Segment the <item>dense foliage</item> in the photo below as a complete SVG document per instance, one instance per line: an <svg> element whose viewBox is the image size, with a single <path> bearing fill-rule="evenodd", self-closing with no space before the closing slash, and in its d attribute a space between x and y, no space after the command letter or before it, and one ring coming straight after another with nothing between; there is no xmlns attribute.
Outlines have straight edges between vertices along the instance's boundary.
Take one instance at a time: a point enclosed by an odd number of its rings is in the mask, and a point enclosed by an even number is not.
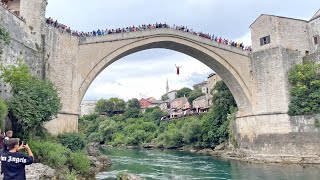
<svg viewBox="0 0 320 180"><path fill-rule="evenodd" d="M127 108L130 109L140 109L140 103L138 99L134 98L133 98L129 100L128 100L127 104Z"/></svg>
<svg viewBox="0 0 320 180"><path fill-rule="evenodd" d="M315 114L320 113L320 64L308 62L308 63L296 65L289 71L289 80L292 86L290 90L291 98L291 102L290 102L288 114L291 115L302 115Z"/></svg>
<svg viewBox="0 0 320 180"><path fill-rule="evenodd" d="M199 97L206 95L200 90L202 89L196 89L194 90L193 90L188 94L187 98L190 104L192 104L193 101Z"/></svg>
<svg viewBox="0 0 320 180"><path fill-rule="evenodd" d="M126 106L126 104L124 100L117 98L113 97L115 98L105 99L101 99L97 102L96 106L95 111L100 114L107 114L108 116L112 116L117 114L121 114L125 112Z"/></svg>
<svg viewBox="0 0 320 180"><path fill-rule="evenodd" d="M66 133L58 136L58 142L62 144L64 146L68 148L72 151L79 151L83 150L86 144L86 143L85 139L83 135L79 133Z"/></svg>
<svg viewBox="0 0 320 180"><path fill-rule="evenodd" d="M215 87L216 91L213 98L214 108L207 114L199 116L190 116L178 120L168 121L160 121L161 117L167 115L158 108L151 108L146 110L146 113L137 118L132 117L130 118L126 117L125 114L111 117L99 117L96 115L91 115L85 116L80 119L80 129L86 136L89 141L94 141L103 142L115 146L125 145L130 146L142 146L148 143L152 143L159 147L174 148L183 146L202 147L213 147L220 143L225 141L228 139L229 131L229 122L231 118L228 118L228 114L232 114L235 110L235 102L228 88L223 82L219 82Z"/></svg>
<svg viewBox="0 0 320 180"><path fill-rule="evenodd" d="M32 76L29 72L27 65L21 63L17 66L2 67L3 74L2 72L1 78L12 87L12 92L13 94L9 101L9 109L13 116L10 120L11 120L13 127L13 131L23 133L19 135L22 137L27 137L31 132L33 135L38 132L41 131L43 123L50 120L55 116L56 116L61 107L60 99L57 91L54 86L50 81L46 80L41 80L37 78Z"/></svg>
<svg viewBox="0 0 320 180"><path fill-rule="evenodd" d="M89 172L90 162L86 155L81 151L72 152L66 147L61 144L58 143L53 140L30 140L32 141L28 142L29 146L32 147L33 155L34 153L35 162L40 162L49 166L56 169L69 169L70 171L74 171L77 173L81 174Z"/></svg>
<svg viewBox="0 0 320 180"><path fill-rule="evenodd" d="M186 88L183 88L177 91L176 98L185 97L187 97L190 93L192 90L190 88L184 87Z"/></svg>

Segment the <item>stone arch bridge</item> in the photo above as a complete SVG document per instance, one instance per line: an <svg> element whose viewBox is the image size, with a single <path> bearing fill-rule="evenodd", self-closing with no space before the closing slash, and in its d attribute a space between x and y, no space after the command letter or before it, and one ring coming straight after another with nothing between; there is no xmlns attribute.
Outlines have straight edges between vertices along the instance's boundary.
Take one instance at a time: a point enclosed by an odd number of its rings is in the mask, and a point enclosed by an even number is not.
<svg viewBox="0 0 320 180"><path fill-rule="evenodd" d="M298 58L290 60L295 63L287 63L285 57L299 57L297 52L292 52L279 47L264 51L250 53L235 47L215 42L205 38L185 32L168 28L164 28L133 32L82 38L63 33L51 26L46 26L43 38L46 63L46 77L54 82L59 91L63 106L58 118L47 123L46 127L51 133L56 134L67 131L77 131L80 108L80 103L92 81L109 65L127 55L140 51L153 48L164 48L180 52L193 57L202 62L219 74L231 91L239 108L235 128L238 141L243 149L259 151L264 151L268 153L279 153L271 144L275 144L266 137L272 136L278 140L292 132L294 128L287 113L289 100L287 73L292 64L301 62Z"/></svg>

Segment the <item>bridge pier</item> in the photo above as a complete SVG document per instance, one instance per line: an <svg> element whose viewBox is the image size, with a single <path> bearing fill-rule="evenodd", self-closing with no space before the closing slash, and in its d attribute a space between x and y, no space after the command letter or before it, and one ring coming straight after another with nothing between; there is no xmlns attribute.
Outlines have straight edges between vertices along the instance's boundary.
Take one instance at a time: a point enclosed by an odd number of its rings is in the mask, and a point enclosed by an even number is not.
<svg viewBox="0 0 320 180"><path fill-rule="evenodd" d="M320 130L314 126L315 120L320 118L320 115L306 116L297 116L291 117L286 114L267 114L265 115L260 115L240 118L236 118L237 136L236 136L240 151L244 153L249 160L253 160L267 162L285 162L308 163L320 163Z"/></svg>
<svg viewBox="0 0 320 180"><path fill-rule="evenodd" d="M73 132L78 132L78 121L79 115L77 114L59 113L56 118L46 123L45 123L44 127L47 129L50 134L54 135L58 135L62 133Z"/></svg>

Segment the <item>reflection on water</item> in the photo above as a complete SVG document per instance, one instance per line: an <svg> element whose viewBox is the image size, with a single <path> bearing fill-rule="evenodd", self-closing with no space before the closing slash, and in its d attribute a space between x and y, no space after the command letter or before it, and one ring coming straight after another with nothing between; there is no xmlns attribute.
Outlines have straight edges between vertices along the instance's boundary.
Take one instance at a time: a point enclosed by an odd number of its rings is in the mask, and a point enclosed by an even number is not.
<svg viewBox="0 0 320 180"><path fill-rule="evenodd" d="M313 165L304 166L296 165L285 165L263 164L249 164L241 162L214 158L210 156L199 155L186 152L183 152L168 150L163 151L159 150L134 150L111 148L102 150L102 152L112 158L113 165L104 172L100 173L96 176L96 179L103 180L115 179L117 173L126 170L132 173L148 179L166 180L170 179L185 180L223 179L244 180L258 180L262 179L275 180L320 180L320 167Z"/></svg>

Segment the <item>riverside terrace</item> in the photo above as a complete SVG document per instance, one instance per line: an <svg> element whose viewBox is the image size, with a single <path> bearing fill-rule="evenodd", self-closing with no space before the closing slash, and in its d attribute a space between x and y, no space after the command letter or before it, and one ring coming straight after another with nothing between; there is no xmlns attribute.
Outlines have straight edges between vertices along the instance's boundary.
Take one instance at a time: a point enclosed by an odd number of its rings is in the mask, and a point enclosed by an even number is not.
<svg viewBox="0 0 320 180"><path fill-rule="evenodd" d="M190 29L186 26L177 26L175 25L171 26L165 23L161 23L151 24L145 25L147 24L136 26L130 26L125 28L109 29L102 30L98 29L97 31L87 32L82 32L71 30L71 28L65 25L60 23L56 20L54 20L51 18L47 18L46 21L47 24L55 27L60 29L62 32L66 32L71 34L75 36L82 37L102 36L115 34L133 32L149 30L161 28L169 28L173 29L190 33L194 35L197 35L201 37L209 39L216 42L228 45L239 48L246 51L250 51L252 50L251 46L246 46L242 43L234 42L234 41L219 37L205 33L201 32L197 32L192 29Z"/></svg>

